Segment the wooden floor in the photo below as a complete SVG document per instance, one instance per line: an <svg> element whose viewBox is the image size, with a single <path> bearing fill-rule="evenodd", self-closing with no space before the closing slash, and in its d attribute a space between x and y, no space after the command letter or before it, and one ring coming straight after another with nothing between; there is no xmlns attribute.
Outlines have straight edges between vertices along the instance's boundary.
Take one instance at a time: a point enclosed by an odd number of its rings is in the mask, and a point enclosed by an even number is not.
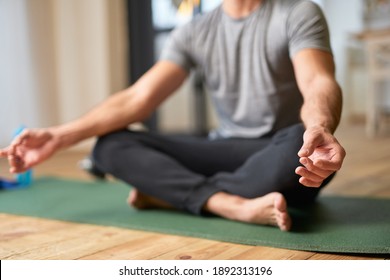
<svg viewBox="0 0 390 280"><path fill-rule="evenodd" d="M0 259L130 259L228 259L266 259L270 260L293 259L311 259L332 260L347 259L351 260L362 259L384 259L390 256L349 255L345 254L328 254L235 244L201 239L108 227L81 224L5 214L0 214ZM364 133L364 128L360 125L342 125L337 133L347 152L347 157L343 168L329 186L325 189L321 195L327 195L332 194L354 196L390 197L390 136L382 136L372 140L367 139ZM60 153L35 169L36 176L45 175L53 175L71 178L90 180L89 176L78 170L76 162L84 157L84 153L67 151ZM0 163L0 175L5 176L6 163L3 159Z"/></svg>

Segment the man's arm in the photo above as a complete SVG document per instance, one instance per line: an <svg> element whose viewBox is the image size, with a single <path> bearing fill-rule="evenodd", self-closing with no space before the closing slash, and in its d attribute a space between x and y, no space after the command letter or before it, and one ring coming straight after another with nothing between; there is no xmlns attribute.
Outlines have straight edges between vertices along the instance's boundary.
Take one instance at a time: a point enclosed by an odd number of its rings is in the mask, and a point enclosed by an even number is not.
<svg viewBox="0 0 390 280"><path fill-rule="evenodd" d="M336 171L340 169L346 152L333 135L340 121L342 105L342 97L341 90L335 79L335 68L332 55L330 53L314 49L304 49L297 53L293 58L294 69L299 88L302 93L304 99L304 103L301 110L301 117L306 129L304 136L304 143L298 154L303 167L298 167L295 172L301 176L300 181L303 185L307 186L316 187L320 186L324 179Z"/></svg>
<svg viewBox="0 0 390 280"><path fill-rule="evenodd" d="M126 127L132 123L143 121L149 117L161 103L179 87L187 77L187 72L175 64L167 61L160 61L147 72L132 86L111 96L102 103L80 118L70 123L53 128L53 133L58 134L61 139L60 143L61 147L68 147L84 139L94 136L99 136Z"/></svg>
<svg viewBox="0 0 390 280"><path fill-rule="evenodd" d="M54 127L26 130L11 143L7 148L0 150L0 156L4 157L8 157L11 172L15 173L22 172L43 161L60 149L69 147L89 137L98 136L126 127L132 123L145 120L159 105L181 85L186 78L188 74L185 70L173 63L166 61L160 61L146 73L132 86L111 96L103 102L81 117L71 122Z"/></svg>

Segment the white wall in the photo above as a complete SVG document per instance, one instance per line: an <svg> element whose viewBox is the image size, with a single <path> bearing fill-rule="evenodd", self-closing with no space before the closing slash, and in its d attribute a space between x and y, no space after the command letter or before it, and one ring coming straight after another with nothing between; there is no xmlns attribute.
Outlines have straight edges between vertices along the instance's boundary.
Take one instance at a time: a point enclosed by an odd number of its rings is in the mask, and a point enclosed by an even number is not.
<svg viewBox="0 0 390 280"><path fill-rule="evenodd" d="M27 5L25 0L4 0L0 2L0 36L1 40L0 47L0 97L1 111L0 124L0 143L3 147L9 141L14 130L21 124L32 126L39 125L38 102L34 96L38 89L34 75L33 58L31 54L29 35L29 27L27 17Z"/></svg>
<svg viewBox="0 0 390 280"><path fill-rule="evenodd" d="M13 131L21 124L31 127L42 127L65 122L78 117L113 92L127 86L127 48L125 24L125 9L124 0L0 0L0 36L2 40L0 46L0 95L2 107L2 118L0 118L0 147L9 143Z"/></svg>
<svg viewBox="0 0 390 280"><path fill-rule="evenodd" d="M109 93L109 67L107 21L106 11L107 9L105 0L56 0L54 3L55 25L56 27L55 36L57 67L57 91L59 98L59 113L61 122L69 121L82 114L89 108L105 98Z"/></svg>
<svg viewBox="0 0 390 280"><path fill-rule="evenodd" d="M364 78L364 74L356 72L354 76L347 76L352 74L350 70L346 67L348 63L347 59L348 55L347 50L349 46L356 44L351 38L351 34L362 31L364 26L363 17L363 0L350 0L344 1L326 0L322 0L322 5L328 24L330 30L331 42L336 64L336 77L343 90L344 98L344 115L346 115L353 111L364 111L364 101L360 103L362 92L357 93L353 96L354 87L347 88L347 79L351 78L351 82L355 82ZM359 76L359 79L354 78ZM360 46L355 46L359 48Z"/></svg>
<svg viewBox="0 0 390 280"><path fill-rule="evenodd" d="M366 107L367 95L370 94L368 84L368 76L366 60L363 43L353 39L351 34L361 32L367 29L384 28L390 28L390 14L387 20L378 20L374 18L369 21L364 21L364 4L363 0L349 0L345 1L327 0L322 0L323 9L327 18L331 34L331 41L335 57L337 72L337 78L344 91L344 115L351 117L364 115L366 111ZM390 97L384 94L382 102L385 104L390 104ZM384 93L390 88L388 84L387 86L383 87Z"/></svg>
<svg viewBox="0 0 390 280"><path fill-rule="evenodd" d="M336 62L337 70L337 77L342 86L344 85L345 77L345 50L350 41L349 35L353 33L362 31L363 27L363 20L362 16L363 10L362 0L350 0L344 1L326 0L322 0L323 4L323 9L329 26L332 46Z"/></svg>

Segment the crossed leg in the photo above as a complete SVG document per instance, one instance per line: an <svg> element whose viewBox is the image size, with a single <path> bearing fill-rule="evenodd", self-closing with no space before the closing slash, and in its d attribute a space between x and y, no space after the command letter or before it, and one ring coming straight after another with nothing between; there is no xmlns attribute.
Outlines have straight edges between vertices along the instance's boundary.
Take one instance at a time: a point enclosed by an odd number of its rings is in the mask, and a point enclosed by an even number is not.
<svg viewBox="0 0 390 280"><path fill-rule="evenodd" d="M115 133L99 139L93 156L98 168L136 187L129 195L128 204L140 209L151 208L174 208L198 214L209 212L225 218L250 223L275 226L283 230L289 230L291 226L291 219L287 211L287 202L301 201L306 202L314 199L319 191L300 186L294 171L299 162L296 154L300 147L302 141L303 127L295 126L271 138L251 140L234 140L214 142L210 141L177 141L163 137L132 133L127 131Z"/></svg>

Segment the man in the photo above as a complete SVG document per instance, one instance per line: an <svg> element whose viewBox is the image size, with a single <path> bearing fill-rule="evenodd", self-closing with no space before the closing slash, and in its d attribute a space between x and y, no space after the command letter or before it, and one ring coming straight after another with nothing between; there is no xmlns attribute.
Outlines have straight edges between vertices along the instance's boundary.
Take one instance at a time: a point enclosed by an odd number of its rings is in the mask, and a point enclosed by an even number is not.
<svg viewBox="0 0 390 280"><path fill-rule="evenodd" d="M319 8L310 1L292 0L224 0L222 5L210 13L200 17L174 31L159 61L134 85L114 95L79 119L56 127L28 130L1 151L1 155L8 157L12 172L21 172L50 157L58 150L68 147L88 137L100 136L93 152L93 159L98 169L110 174L136 187L129 197L129 203L137 208L164 207L180 209L196 214L211 213L230 219L244 222L276 226L285 232L291 228L291 220L286 205L304 205L313 201L320 190L341 167L346 152L333 135L340 120L341 108L341 91L334 77L334 65L326 22ZM194 67L198 67L203 74L219 118L219 127L210 134L210 139L183 139L124 130L128 125L145 119L180 86Z"/></svg>

